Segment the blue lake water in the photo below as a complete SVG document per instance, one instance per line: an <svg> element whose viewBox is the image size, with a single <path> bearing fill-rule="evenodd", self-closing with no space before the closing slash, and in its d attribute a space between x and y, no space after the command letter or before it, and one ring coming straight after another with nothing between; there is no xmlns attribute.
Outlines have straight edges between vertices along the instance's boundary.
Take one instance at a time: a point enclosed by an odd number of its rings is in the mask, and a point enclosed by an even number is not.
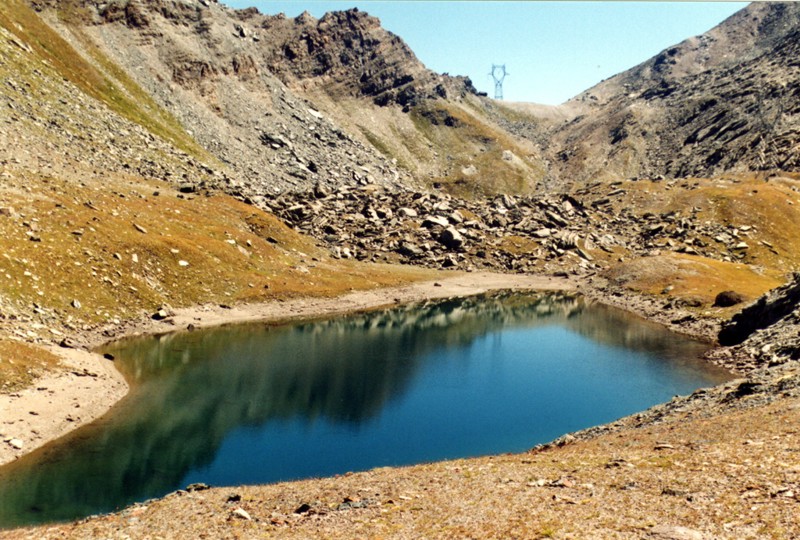
<svg viewBox="0 0 800 540"><path fill-rule="evenodd" d="M123 341L108 348L135 390L104 418L0 470L0 527L68 519L109 511L199 482L215 485L255 484L365 470L376 467L525 450L571 431L611 421L703 386L715 385L731 377L697 359L706 347L624 313L563 294L506 294L437 302L333 319L282 325L252 324Z"/></svg>

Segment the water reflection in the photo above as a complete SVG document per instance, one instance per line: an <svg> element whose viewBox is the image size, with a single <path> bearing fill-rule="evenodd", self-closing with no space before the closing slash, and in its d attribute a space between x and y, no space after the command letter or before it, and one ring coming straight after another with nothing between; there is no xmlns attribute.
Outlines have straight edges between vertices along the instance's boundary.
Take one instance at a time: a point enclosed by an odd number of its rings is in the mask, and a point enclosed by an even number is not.
<svg viewBox="0 0 800 540"><path fill-rule="evenodd" d="M174 490L190 480L212 478L221 483L262 482L447 457L523 449L567 431L610 420L669 397L673 391L721 381L723 374L704 370L693 360L704 348L617 311L588 305L582 298L565 294L504 295L438 302L291 326L246 325L118 343L111 351L136 390L103 419L0 470L0 525L4 527L42 521L63 520L113 509ZM568 347L564 336L581 345L571 352L581 365L597 359L599 342L611 359L617 348L648 353L642 377L649 392L651 378L671 378L662 395L647 395L648 402L628 401L603 413L612 417L589 417L573 402L563 411L521 426L534 411L553 408L546 399L556 384L544 376L550 368L534 363L539 353L558 370L575 371L575 366L556 357ZM464 442L440 435L461 422ZM608 382L577 372L564 375L607 387ZM513 441L506 432L482 433L498 426L515 430ZM506 369L511 375L505 388L494 384ZM596 389L579 386L575 394L594 394ZM526 332L536 328L561 328L544 334ZM631 359L623 355L624 371L631 371ZM587 402L586 410L597 411L598 405ZM683 363L664 364L671 356ZM487 387L498 393L484 396ZM475 418L486 417L486 427Z"/></svg>

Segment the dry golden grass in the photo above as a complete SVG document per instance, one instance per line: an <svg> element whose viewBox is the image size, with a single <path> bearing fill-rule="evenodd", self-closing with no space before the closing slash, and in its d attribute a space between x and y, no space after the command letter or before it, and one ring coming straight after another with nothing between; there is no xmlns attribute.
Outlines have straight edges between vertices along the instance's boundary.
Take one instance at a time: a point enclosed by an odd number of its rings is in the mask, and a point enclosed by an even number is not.
<svg viewBox="0 0 800 540"><path fill-rule="evenodd" d="M769 290L783 283L783 273L776 269L766 270L760 273L748 265L718 261L699 256L670 253L660 256L639 258L618 264L606 273L609 277L635 291L653 295L662 295L666 287L671 287L667 294L680 298L697 298L708 306L720 292L734 289L749 300L755 299Z"/></svg>
<svg viewBox="0 0 800 540"><path fill-rule="evenodd" d="M658 215L676 213L685 217L693 214L695 222L740 230L736 242L743 241L749 248L731 256L724 244L715 239L715 235L705 235L698 231L690 231L689 235L718 251L715 258L687 255L664 251L660 256L639 258L611 264L607 275L632 290L652 295L699 299L708 307L718 293L727 290L735 290L751 301L784 282L788 273L800 270L800 237L793 232L800 221L800 183L787 178L780 181L766 181L753 173L708 179L686 179L673 184L646 182L627 183L623 187L628 191L617 204L619 208L633 208L637 214L652 213ZM732 262L719 260L727 256ZM726 311L714 314L725 316ZM669 286L669 293L662 292Z"/></svg>
<svg viewBox="0 0 800 540"><path fill-rule="evenodd" d="M28 386L38 377L43 374L55 371L59 365L58 358L50 353L39 348L22 342L5 338L0 338L0 392L11 392Z"/></svg>
<svg viewBox="0 0 800 540"><path fill-rule="evenodd" d="M724 175L711 179L685 179L674 184L645 182L629 183L624 186L628 191L624 204L636 207L642 212L664 213L679 212L685 217L694 211L697 222L737 227L745 226L752 228L739 238L750 246L738 261L780 271L785 273L800 270L800 236L794 233L800 220L800 182L789 179L767 181L755 174ZM700 237L700 239L724 252L723 246L713 238Z"/></svg>
<svg viewBox="0 0 800 540"><path fill-rule="evenodd" d="M63 180L30 178L27 185L42 183L37 197L0 191L0 202L16 209L19 218L0 220L0 277L5 297L23 310L35 303L45 310L53 310L59 319L79 323L95 323L136 316L166 303L176 307L208 302L229 303L291 297L299 295L337 295L352 289L394 284L420 278L424 272L410 269L397 270L335 261L309 239L298 234L271 215L224 195L183 197L161 182L108 182L84 188Z"/></svg>
<svg viewBox="0 0 800 540"><path fill-rule="evenodd" d="M534 252L539 248L539 243L532 239L525 237L514 235L510 235L502 238L499 246L504 250L515 255L526 254Z"/></svg>

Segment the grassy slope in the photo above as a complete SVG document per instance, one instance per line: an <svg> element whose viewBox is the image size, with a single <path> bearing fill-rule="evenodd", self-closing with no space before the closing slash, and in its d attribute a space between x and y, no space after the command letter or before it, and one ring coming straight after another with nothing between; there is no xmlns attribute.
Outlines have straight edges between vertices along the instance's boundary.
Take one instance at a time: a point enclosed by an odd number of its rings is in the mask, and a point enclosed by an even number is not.
<svg viewBox="0 0 800 540"><path fill-rule="evenodd" d="M741 175L722 178L686 180L676 187L661 183L640 182L625 185L628 192L620 205L635 208L641 213L650 212L657 214L680 212L686 216L695 208L697 221L736 227L751 227L746 231L742 231L737 241L744 241L750 247L732 255L715 238L697 234L691 235L718 250L719 257L729 256L730 262L691 255L684 255L664 250L660 256L635 259L616 264L609 272L611 276L635 291L659 296L668 285L674 288L668 293L675 298L698 298L706 305L710 305L718 293L728 289L738 291L750 301L782 283L788 273L800 270L800 237L793 233L800 220L800 183L787 179L779 181L766 181L753 175Z"/></svg>
<svg viewBox="0 0 800 540"><path fill-rule="evenodd" d="M8 273L3 289L5 296L19 306L35 300L43 309L52 309L65 319L89 323L133 316L162 303L185 305L201 302L227 303L244 300L285 297L300 294L335 294L365 284L358 282L374 272L342 267L329 261L326 253L270 215L224 195L183 198L161 183L109 184L76 187L70 182L49 179L46 183L49 195L31 200L7 196L6 200L28 219L36 217L38 242L30 241L21 220L5 219L0 224L3 257L0 263L0 274ZM346 276L339 276L337 270L347 270ZM76 299L82 308L70 307ZM29 178L34 183L43 179ZM46 293L37 298L39 290Z"/></svg>
<svg viewBox="0 0 800 540"><path fill-rule="evenodd" d="M494 125L483 115L479 107L467 102L466 106L443 102L434 102L429 105L422 105L410 113L419 134L437 150L440 172L433 180L442 183L446 190L456 195L467 197L490 195L498 193L529 194L536 192L538 178L544 177L545 171L541 164L529 156L532 152L531 148ZM455 127L432 123L427 115L453 118L456 123ZM503 160L504 151L510 151L513 155L510 160ZM464 170L474 166L475 174L465 174Z"/></svg>
<svg viewBox="0 0 800 540"><path fill-rule="evenodd" d="M11 389L31 380L34 373L52 364L42 355L31 355L16 343L20 340L58 340L66 333L111 324L152 311L164 303L177 307L210 302L220 304L285 298L300 295L336 295L346 291L407 282L428 274L414 269L394 269L329 260L328 254L269 214L224 195L185 196L166 183L117 173L96 174L96 164L84 163L62 128L18 114L13 119L14 133L24 133L25 144L0 147L3 170L0 185L0 299L0 332L16 340L0 341L0 383ZM0 33L0 75L27 91L14 93L11 102L18 111L73 111L84 129L104 130L106 124L87 115L66 80L113 111L191 149L194 144L175 122L129 84L123 89L97 71L32 12L16 0L0 4L0 26L14 34ZM67 154L74 158L70 165L42 173L28 170L8 151L15 147L35 155ZM98 133L98 140L114 134Z"/></svg>
<svg viewBox="0 0 800 540"><path fill-rule="evenodd" d="M56 369L59 360L53 355L34 346L15 340L0 337L0 392L11 392L28 386L38 377L47 372Z"/></svg>
<svg viewBox="0 0 800 540"><path fill-rule="evenodd" d="M447 192L467 198L500 193L529 194L536 192L537 184L545 175L544 165L532 144L515 138L496 125L483 110L476 98L468 97L461 102L433 101L419 105L404 114L398 107L378 107L359 99L333 100L327 95L317 92L309 96L341 125L356 133L379 152L430 185L438 182ZM507 150L514 154L513 160L503 160L503 153ZM455 125L445 125L446 117L454 120ZM474 173L463 173L469 166L474 166Z"/></svg>

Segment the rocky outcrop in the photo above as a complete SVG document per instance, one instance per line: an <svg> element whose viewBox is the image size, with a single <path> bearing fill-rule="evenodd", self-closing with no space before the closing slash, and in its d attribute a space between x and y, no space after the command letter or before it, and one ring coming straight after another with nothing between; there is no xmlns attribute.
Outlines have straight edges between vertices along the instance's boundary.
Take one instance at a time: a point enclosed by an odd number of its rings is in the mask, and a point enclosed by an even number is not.
<svg viewBox="0 0 800 540"><path fill-rule="evenodd" d="M477 92L468 78L436 74L425 67L401 38L382 28L380 20L354 8L347 11L328 13L318 20L306 13L294 19L288 19L282 16L261 16L251 11L246 19L263 33L267 42L266 64L286 84L303 84L320 87L332 95L364 96L372 99L378 105L398 104L407 107L417 104L423 99L454 98Z"/></svg>
<svg viewBox="0 0 800 540"><path fill-rule="evenodd" d="M760 298L724 324L719 334L720 345L745 347L757 357L772 363L781 363L789 359L800 359L800 273L795 273L790 282Z"/></svg>
<svg viewBox="0 0 800 540"><path fill-rule="evenodd" d="M81 1L81 8L87 12L86 20L66 29L47 7L59 9L64 2L41 6L42 15L69 37L76 27L93 40L164 108L169 111L198 142L235 174L222 185L227 192L244 197L256 193L266 197L286 190L306 189L317 184L332 186L364 178L383 185L415 183L413 179L357 135L345 129L297 88L288 88L306 77L334 84L334 79L361 85L354 73L321 68L328 41L344 39L345 34L363 34L363 45L352 44L352 60L337 57L337 62L354 63L357 55L370 55L377 71L384 53L388 55L395 49L409 53L411 60L398 53L393 72L428 73L396 36L378 49L373 35L386 34L376 20L358 12L340 15L341 21L314 22L322 27L313 37L307 31L312 22L307 16L292 19L264 16L254 9L234 10L209 0L113 0L106 2ZM324 29L342 25L332 36ZM84 50L86 59L94 58L92 51ZM74 46L84 48L84 41L76 40Z"/></svg>

